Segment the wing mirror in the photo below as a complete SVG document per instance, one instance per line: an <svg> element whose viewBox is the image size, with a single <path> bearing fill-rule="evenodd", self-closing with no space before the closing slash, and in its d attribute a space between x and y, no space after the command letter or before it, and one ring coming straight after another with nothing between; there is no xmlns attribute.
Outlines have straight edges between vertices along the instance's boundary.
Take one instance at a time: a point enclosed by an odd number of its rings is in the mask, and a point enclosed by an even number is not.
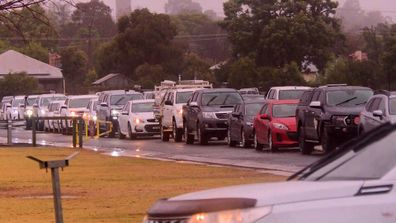
<svg viewBox="0 0 396 223"><path fill-rule="evenodd" d="M126 111L124 111L120 114L124 115L128 115L130 114Z"/></svg>
<svg viewBox="0 0 396 223"><path fill-rule="evenodd" d="M319 101L312 101L309 106L313 108L322 108L321 102Z"/></svg>
<svg viewBox="0 0 396 223"><path fill-rule="evenodd" d="M260 114L260 119L265 120L270 120L270 117L266 114L262 114L261 116Z"/></svg>
<svg viewBox="0 0 396 223"><path fill-rule="evenodd" d="M382 119L382 118L384 115L382 110L375 110L374 112L373 110L373 115L374 117L378 117Z"/></svg>
<svg viewBox="0 0 396 223"><path fill-rule="evenodd" d="M104 107L108 107L108 104L105 102L103 102L99 104L101 105L99 106Z"/></svg>
<svg viewBox="0 0 396 223"><path fill-rule="evenodd" d="M232 117L238 118L242 116L242 113L240 112L233 112L231 113Z"/></svg>
<svg viewBox="0 0 396 223"><path fill-rule="evenodd" d="M62 109L66 109L69 108L65 105L62 105L61 108Z"/></svg>

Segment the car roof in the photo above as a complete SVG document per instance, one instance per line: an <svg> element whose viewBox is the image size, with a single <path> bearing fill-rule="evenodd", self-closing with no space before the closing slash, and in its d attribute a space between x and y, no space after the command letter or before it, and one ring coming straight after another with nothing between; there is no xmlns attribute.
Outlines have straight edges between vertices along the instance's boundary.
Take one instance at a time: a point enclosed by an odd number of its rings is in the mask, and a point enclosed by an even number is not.
<svg viewBox="0 0 396 223"><path fill-rule="evenodd" d="M63 96L67 97L63 94L43 94L38 96L39 97L52 97Z"/></svg>
<svg viewBox="0 0 396 223"><path fill-rule="evenodd" d="M54 101L51 101L50 104L63 104L66 102L63 100L58 100Z"/></svg>
<svg viewBox="0 0 396 223"><path fill-rule="evenodd" d="M318 87L319 89L334 90L343 90L350 89L359 90L357 89L366 90L372 90L371 88L362 86L357 86L341 85L327 85Z"/></svg>
<svg viewBox="0 0 396 223"><path fill-rule="evenodd" d="M252 90L256 91L259 89L257 88L242 88L238 91L248 91Z"/></svg>
<svg viewBox="0 0 396 223"><path fill-rule="evenodd" d="M72 95L68 96L68 99L74 99L89 98L98 98L98 96L96 95Z"/></svg>
<svg viewBox="0 0 396 223"><path fill-rule="evenodd" d="M107 90L109 91L104 91L100 93L102 94L140 94L142 93L132 90Z"/></svg>
<svg viewBox="0 0 396 223"><path fill-rule="evenodd" d="M214 88L212 89L200 89L196 91L198 92L207 93L226 92L238 92L237 90L230 88Z"/></svg>
<svg viewBox="0 0 396 223"><path fill-rule="evenodd" d="M267 102L271 104L277 104L275 105L280 104L298 104L299 102L299 100L268 100Z"/></svg>
<svg viewBox="0 0 396 223"><path fill-rule="evenodd" d="M313 88L306 86L274 86L276 87L271 87L270 91L271 90L275 90L273 89L278 90L308 90Z"/></svg>
<svg viewBox="0 0 396 223"><path fill-rule="evenodd" d="M199 90L203 88L186 88L184 89L174 89L175 92L189 92L194 91L192 92Z"/></svg>
<svg viewBox="0 0 396 223"><path fill-rule="evenodd" d="M17 95L19 96L15 96L14 99L24 99L26 97L23 95Z"/></svg>
<svg viewBox="0 0 396 223"><path fill-rule="evenodd" d="M145 99L143 100L131 100L132 104L145 103L153 103L156 101L153 99Z"/></svg>

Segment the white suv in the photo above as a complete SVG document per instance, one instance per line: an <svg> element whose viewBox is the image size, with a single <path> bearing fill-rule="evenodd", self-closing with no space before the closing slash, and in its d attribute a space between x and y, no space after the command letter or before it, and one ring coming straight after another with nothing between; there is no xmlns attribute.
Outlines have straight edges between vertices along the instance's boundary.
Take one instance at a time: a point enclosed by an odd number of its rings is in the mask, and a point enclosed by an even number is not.
<svg viewBox="0 0 396 223"><path fill-rule="evenodd" d="M64 105L62 106L60 116L63 117L83 117L84 114L88 111L87 107L91 99L94 99L99 97L95 95L79 95L77 96L69 96L66 100ZM62 131L65 132L69 131L72 126L71 120L66 121L62 119L61 125Z"/></svg>
<svg viewBox="0 0 396 223"><path fill-rule="evenodd" d="M162 109L161 122L161 137L163 141L168 141L171 134L176 142L181 142L183 134L183 105L186 105L187 101L191 98L192 94L199 89L172 89L165 94L164 99L161 105Z"/></svg>
<svg viewBox="0 0 396 223"><path fill-rule="evenodd" d="M37 99L37 104L34 104L33 107L33 113L38 117L45 117L47 112L48 112L48 107L49 103L53 101L64 100L66 99L66 96L62 94L41 94ZM39 120L37 124L37 130L42 131L44 130L44 120Z"/></svg>
<svg viewBox="0 0 396 223"><path fill-rule="evenodd" d="M267 92L266 97L267 100L299 100L304 92L307 90L311 89L310 87L300 86L284 86L282 87L273 87Z"/></svg>

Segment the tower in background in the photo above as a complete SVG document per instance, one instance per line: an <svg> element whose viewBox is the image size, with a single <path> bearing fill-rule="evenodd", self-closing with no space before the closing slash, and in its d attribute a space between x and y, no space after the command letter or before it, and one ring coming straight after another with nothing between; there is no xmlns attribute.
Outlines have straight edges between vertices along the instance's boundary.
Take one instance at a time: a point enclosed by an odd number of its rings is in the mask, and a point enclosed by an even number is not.
<svg viewBox="0 0 396 223"><path fill-rule="evenodd" d="M131 0L117 0L115 1L116 5L116 17L117 21L120 17L127 15L132 12L131 4Z"/></svg>

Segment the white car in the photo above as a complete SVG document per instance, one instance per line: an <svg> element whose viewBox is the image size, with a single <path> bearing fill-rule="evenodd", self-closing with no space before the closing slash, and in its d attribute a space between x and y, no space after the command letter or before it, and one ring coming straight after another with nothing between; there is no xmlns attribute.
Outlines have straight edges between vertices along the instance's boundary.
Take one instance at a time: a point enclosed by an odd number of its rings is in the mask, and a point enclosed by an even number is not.
<svg viewBox="0 0 396 223"><path fill-rule="evenodd" d="M159 135L160 131L160 127L158 122L154 117L153 108L154 100L136 100L132 101L128 101L123 108L119 116L118 121L118 130L119 138L123 139L127 136L131 139L136 139L137 136L150 136Z"/></svg>
<svg viewBox="0 0 396 223"><path fill-rule="evenodd" d="M7 102L3 102L2 105L1 110L1 114L0 119L3 120L7 120L11 119L12 107L11 103Z"/></svg>
<svg viewBox="0 0 396 223"><path fill-rule="evenodd" d="M37 107L37 106L39 95L30 95L26 98L25 105L24 117L26 121L26 129L31 129L32 127L32 117L37 117L37 114L34 113L38 111L32 107Z"/></svg>
<svg viewBox="0 0 396 223"><path fill-rule="evenodd" d="M168 141L171 134L176 142L181 142L183 134L183 105L186 105L187 101L191 98L192 94L199 89L171 89L165 94L163 104L161 104L162 110L162 114L160 119L161 121L161 139L164 141Z"/></svg>
<svg viewBox="0 0 396 223"><path fill-rule="evenodd" d="M37 115L37 117L45 117L47 112L48 112L48 106L51 101L65 100L66 98L66 96L62 94L41 94L37 99L37 104L33 105L33 113ZM37 130L43 131L44 129L44 120L39 120L37 124Z"/></svg>
<svg viewBox="0 0 396 223"><path fill-rule="evenodd" d="M60 111L65 102L64 100L60 100L60 101L51 101L48 107L48 112L46 113L46 117L55 118L60 117ZM60 121L58 120L45 120L44 123L44 129L45 131L60 132Z"/></svg>
<svg viewBox="0 0 396 223"><path fill-rule="evenodd" d="M25 98L27 98L23 95L19 96L15 96L11 103L12 105L11 118L14 120L20 120L24 118L25 104Z"/></svg>
<svg viewBox="0 0 396 223"><path fill-rule="evenodd" d="M394 146L396 142L396 125L386 124L378 129L354 139L339 149L304 169L291 178L287 182L267 183L235 186L209 190L187 194L168 199L160 199L149 211L143 223L156 222L219 223L281 223L285 222L302 223L312 222L329 223L396 223L396 151Z"/></svg>
<svg viewBox="0 0 396 223"><path fill-rule="evenodd" d="M74 96L68 96L66 100L64 105L61 108L60 116L63 117L83 117L88 111L88 105L92 99L96 99L99 97L96 95L78 95ZM72 121L70 120L62 120L61 123L61 128L63 133L67 133L72 127Z"/></svg>
<svg viewBox="0 0 396 223"><path fill-rule="evenodd" d="M310 87L300 86L284 86L282 87L273 87L267 92L266 97L267 100L299 100L304 92L307 90L311 89Z"/></svg>

